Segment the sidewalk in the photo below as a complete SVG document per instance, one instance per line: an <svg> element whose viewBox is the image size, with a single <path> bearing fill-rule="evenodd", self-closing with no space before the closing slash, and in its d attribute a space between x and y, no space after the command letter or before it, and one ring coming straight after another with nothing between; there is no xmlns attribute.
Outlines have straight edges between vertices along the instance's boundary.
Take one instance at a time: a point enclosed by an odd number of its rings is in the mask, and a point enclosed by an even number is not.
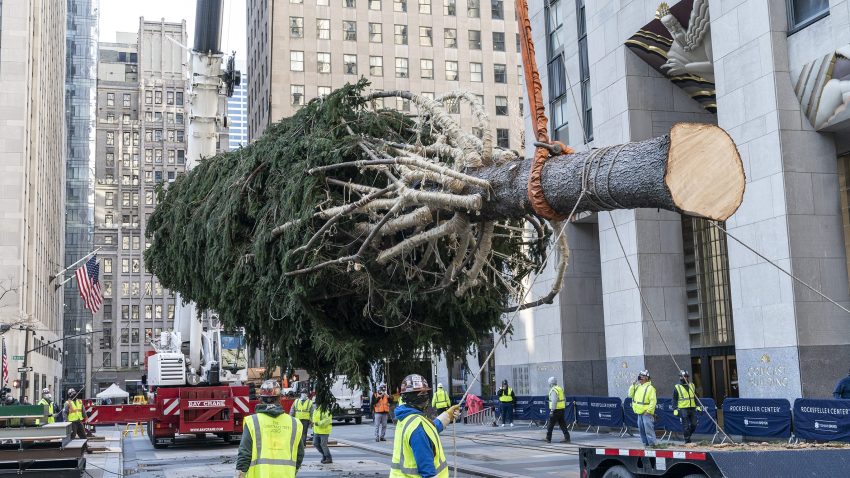
<svg viewBox="0 0 850 478"><path fill-rule="evenodd" d="M102 440L89 440L87 446L93 452L85 454L86 462L86 473L94 478L124 476L124 467L123 444L120 430L115 429L115 427L99 427L95 436L105 438Z"/></svg>

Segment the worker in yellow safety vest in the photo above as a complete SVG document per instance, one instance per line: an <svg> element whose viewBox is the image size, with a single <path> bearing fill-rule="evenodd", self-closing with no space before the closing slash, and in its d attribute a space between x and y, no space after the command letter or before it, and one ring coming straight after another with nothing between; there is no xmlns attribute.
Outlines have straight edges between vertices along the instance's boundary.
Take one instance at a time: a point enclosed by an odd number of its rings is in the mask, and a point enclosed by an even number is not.
<svg viewBox="0 0 850 478"><path fill-rule="evenodd" d="M513 428L513 411L515 404L515 396L513 390L508 385L507 380L503 380L501 388L497 392L498 399L500 403L500 412L502 420L502 428L508 424Z"/></svg>
<svg viewBox="0 0 850 478"><path fill-rule="evenodd" d="M256 408L255 413L244 419L242 437L239 447L236 462L235 478L294 478L303 460L305 447L301 437L306 432L299 420L284 412L280 404L281 387L276 380L266 380L261 386L258 394L261 402Z"/></svg>
<svg viewBox="0 0 850 478"><path fill-rule="evenodd" d="M435 410L437 414L443 413L451 404L450 398L447 392L443 388L442 383L438 383L437 388L434 393L432 398L431 405Z"/></svg>
<svg viewBox="0 0 850 478"><path fill-rule="evenodd" d="M571 439L565 419L566 407L566 399L564 389L558 385L555 377L549 377L548 382L550 389L548 397L549 403L550 415L547 424L547 432L545 440L551 443L552 434L555 424L557 423L564 436L563 443L569 443Z"/></svg>
<svg viewBox="0 0 850 478"><path fill-rule="evenodd" d="M313 406L313 401L309 399L308 395L306 391L302 391L299 398L294 401L290 409L290 415L294 417L300 421L303 427L304 432L302 435L302 442L306 443L307 433L310 423L310 419Z"/></svg>
<svg viewBox="0 0 850 478"><path fill-rule="evenodd" d="M638 426L641 439L644 446L654 446L656 443L656 439L654 427L655 413L657 402L656 390L652 384L650 374L646 369L639 373L638 380L633 383L629 388L628 395L632 400L632 410L637 416Z"/></svg>
<svg viewBox="0 0 850 478"><path fill-rule="evenodd" d="M674 416L679 416L683 426L684 443L691 443L691 437L697 426L697 413L701 411L696 398L694 384L689 382L689 373L684 370L680 370L680 382L674 386L673 396Z"/></svg>
<svg viewBox="0 0 850 478"><path fill-rule="evenodd" d="M74 389L70 388L67 393L67 399L64 405L64 409L66 420L72 424L71 435L71 439L77 438L82 439L86 439L86 433L84 425L84 421L86 414L80 394Z"/></svg>
<svg viewBox="0 0 850 478"><path fill-rule="evenodd" d="M405 403L394 410L397 421L395 432L390 478L428 478L432 477L449 478L448 465L439 434L459 417L459 405L450 406L435 419L431 421L423 415L424 408L428 407L431 390L426 379L419 374L410 374L402 381L401 394Z"/></svg>
<svg viewBox="0 0 850 478"><path fill-rule="evenodd" d="M328 444L329 438L332 428L333 415L323 406L316 406L313 410L311 418L313 425L313 445L322 455L322 459L320 463L325 464L329 464L333 463L332 458Z"/></svg>
<svg viewBox="0 0 850 478"><path fill-rule="evenodd" d="M55 417L58 412L54 409L56 408L55 404L52 399L52 395L48 387L42 390L42 397L36 405L44 405L47 416L47 423L55 423ZM41 419L36 419L35 422L36 426L41 424Z"/></svg>

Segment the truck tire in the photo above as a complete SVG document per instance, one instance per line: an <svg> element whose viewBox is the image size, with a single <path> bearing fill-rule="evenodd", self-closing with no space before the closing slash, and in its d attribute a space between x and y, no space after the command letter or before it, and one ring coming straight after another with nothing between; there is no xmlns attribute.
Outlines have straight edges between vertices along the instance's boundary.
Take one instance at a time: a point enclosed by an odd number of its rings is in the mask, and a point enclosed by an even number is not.
<svg viewBox="0 0 850 478"><path fill-rule="evenodd" d="M635 478L635 475L623 466L618 465L607 469L602 478Z"/></svg>
<svg viewBox="0 0 850 478"><path fill-rule="evenodd" d="M362 417L356 417L355 420L355 424L360 425L362 422Z"/></svg>

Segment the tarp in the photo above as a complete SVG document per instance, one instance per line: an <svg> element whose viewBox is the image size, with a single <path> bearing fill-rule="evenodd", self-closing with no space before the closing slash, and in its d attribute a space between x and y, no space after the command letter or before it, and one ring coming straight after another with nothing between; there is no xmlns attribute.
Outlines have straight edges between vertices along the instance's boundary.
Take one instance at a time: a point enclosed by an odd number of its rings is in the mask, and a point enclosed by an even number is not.
<svg viewBox="0 0 850 478"><path fill-rule="evenodd" d="M621 428L623 425L623 412L622 403L620 399L616 397L600 397L593 396L587 397L589 402L590 418L590 425L597 426L601 426L615 428Z"/></svg>
<svg viewBox="0 0 850 478"><path fill-rule="evenodd" d="M627 426L633 428L638 428L637 415L633 412L632 407L632 398L626 398L623 405L624 413L624 421Z"/></svg>
<svg viewBox="0 0 850 478"><path fill-rule="evenodd" d="M683 433L683 426L680 417L673 414L673 402L672 398L659 398L656 410L656 415L658 419L655 427L676 433ZM703 411L697 413L697 427L694 433L712 435L716 434L716 425L709 417L709 413L716 421L717 413L716 403L710 398L701 398Z"/></svg>
<svg viewBox="0 0 850 478"><path fill-rule="evenodd" d="M117 398L126 399L129 397L129 393L123 390L117 385L113 383L105 390L95 395L97 399L113 399Z"/></svg>
<svg viewBox="0 0 850 478"><path fill-rule="evenodd" d="M566 400L565 409L565 422L569 425L575 423L576 421L575 396L565 396L565 402ZM549 413L548 408L548 397L546 397L547 407L547 418Z"/></svg>
<svg viewBox="0 0 850 478"><path fill-rule="evenodd" d="M756 437L779 438L789 438L791 434L791 405L787 399L760 399L728 398L723 401L724 425L725 432L732 435L742 435Z"/></svg>
<svg viewBox="0 0 850 478"><path fill-rule="evenodd" d="M794 424L794 433L799 438L812 440L831 441L850 441L850 400L801 399L795 399L793 410Z"/></svg>

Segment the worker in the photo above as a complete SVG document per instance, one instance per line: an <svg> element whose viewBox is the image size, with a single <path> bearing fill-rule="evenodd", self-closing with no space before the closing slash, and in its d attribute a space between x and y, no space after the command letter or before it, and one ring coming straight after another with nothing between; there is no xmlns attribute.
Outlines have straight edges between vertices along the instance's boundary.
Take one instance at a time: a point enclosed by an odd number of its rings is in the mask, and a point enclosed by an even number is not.
<svg viewBox="0 0 850 478"><path fill-rule="evenodd" d="M66 394L67 399L64 405L64 409L66 420L72 424L71 437L73 440L75 436L80 439L86 439L86 432L83 422L86 417L86 413L79 393L74 388L70 388Z"/></svg>
<svg viewBox="0 0 850 478"><path fill-rule="evenodd" d="M632 400L632 409L637 417L639 431L642 442L644 446L654 446L656 443L656 439L654 427L655 413L657 402L656 390L652 384L649 371L644 370L639 373L638 379L629 387L628 395Z"/></svg>
<svg viewBox="0 0 850 478"><path fill-rule="evenodd" d="M37 404L45 407L45 410L47 414L47 423L54 423L57 412L55 409L55 404L52 399L52 395L48 387L42 390L42 397ZM39 425L41 421L40 419L36 419L36 425Z"/></svg>
<svg viewBox="0 0 850 478"><path fill-rule="evenodd" d="M325 464L329 464L333 463L332 458L328 444L329 438L332 428L333 417L326 407L319 405L315 405L311 418L313 426L313 445L322 455L322 459L320 463Z"/></svg>
<svg viewBox="0 0 850 478"><path fill-rule="evenodd" d="M304 443L301 436L306 432L299 420L285 413L280 404L281 388L277 380L265 380L261 386L258 394L261 403L255 408L255 413L245 418L243 422L243 431L236 461L236 478L268 478L273 477L294 478L303 461L304 453Z"/></svg>
<svg viewBox="0 0 850 478"><path fill-rule="evenodd" d="M566 405L566 399L564 389L558 385L555 377L549 377L548 382L550 389L548 396L549 402L550 415L548 420L547 427L546 442L551 443L552 434L555 424L557 423L564 436L563 443L569 443L571 439L565 419Z"/></svg>
<svg viewBox="0 0 850 478"><path fill-rule="evenodd" d="M447 392L443 388L442 383L438 383L437 388L434 393L432 398L431 405L436 411L438 415L442 413L448 409L451 404L450 398Z"/></svg>
<svg viewBox="0 0 850 478"><path fill-rule="evenodd" d="M423 416L423 411L429 403L430 388L425 378L417 374L410 374L402 381L401 394L404 400L404 405L400 405L394 410L397 420L392 459L390 478L429 478L434 477L449 478L448 466L439 435L448 425L456 420L460 414L458 405L450 406L432 421Z"/></svg>
<svg viewBox="0 0 850 478"><path fill-rule="evenodd" d="M834 390L833 395L834 399L850 399L850 374L838 381Z"/></svg>
<svg viewBox="0 0 850 478"><path fill-rule="evenodd" d="M503 380L502 385L497 394L500 404L500 408L502 419L502 427L509 423L512 428L513 426L513 412L515 404L515 396L513 390L508 385L507 380Z"/></svg>
<svg viewBox="0 0 850 478"><path fill-rule="evenodd" d="M691 443L691 437L697 426L697 412L702 410L698 405L695 394L695 388L693 384L689 382L689 373L681 369L679 378L680 382L674 386L673 396L674 416L679 416L683 427L684 443Z"/></svg>
<svg viewBox="0 0 850 478"><path fill-rule="evenodd" d="M307 433L310 423L311 412L313 407L313 401L309 399L308 395L306 391L302 391L299 398L294 401L290 409L290 415L299 420L303 427L304 433L302 433L302 443L306 444Z"/></svg>
<svg viewBox="0 0 850 478"><path fill-rule="evenodd" d="M387 394L386 385L381 383L378 388L377 392L373 393L372 399L373 417L373 421L375 425L375 441L386 441L385 437L391 397Z"/></svg>

